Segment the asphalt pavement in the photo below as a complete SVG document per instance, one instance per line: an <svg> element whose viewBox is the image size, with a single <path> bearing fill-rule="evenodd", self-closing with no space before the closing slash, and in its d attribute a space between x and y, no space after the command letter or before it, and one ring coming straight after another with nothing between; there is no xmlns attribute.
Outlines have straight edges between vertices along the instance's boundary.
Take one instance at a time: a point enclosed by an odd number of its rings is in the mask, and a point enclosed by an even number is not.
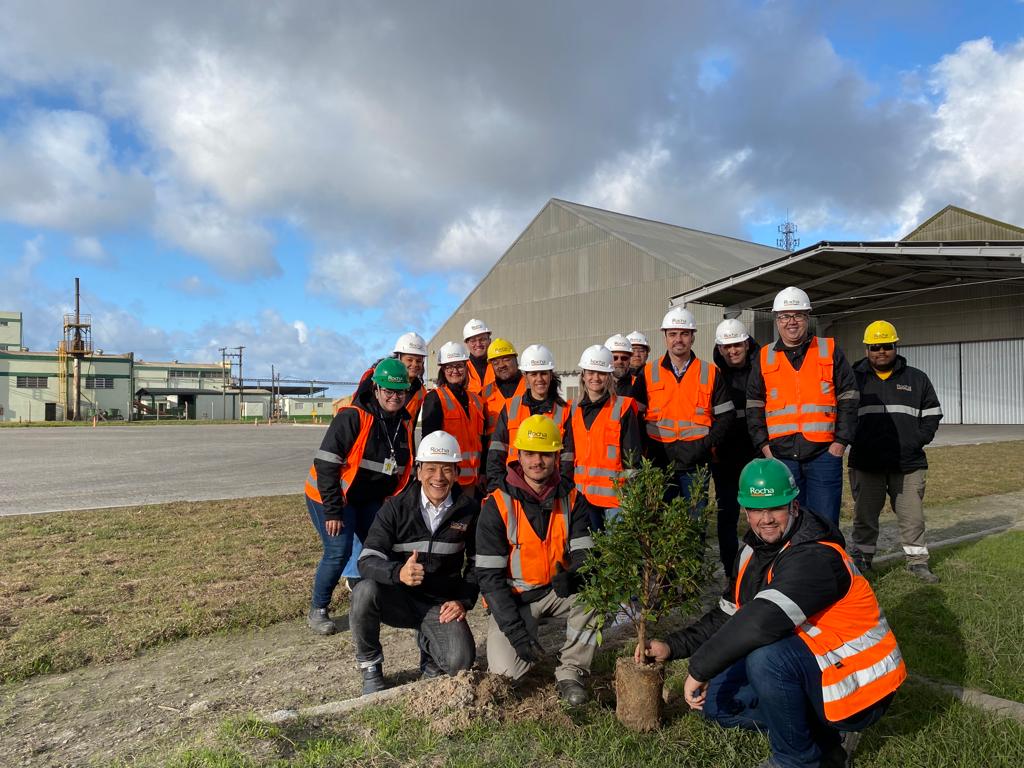
<svg viewBox="0 0 1024 768"><path fill-rule="evenodd" d="M0 429L0 516L158 503L182 500L205 500L300 493L313 458L327 426L265 425L183 425L179 426L20 428Z"/></svg>

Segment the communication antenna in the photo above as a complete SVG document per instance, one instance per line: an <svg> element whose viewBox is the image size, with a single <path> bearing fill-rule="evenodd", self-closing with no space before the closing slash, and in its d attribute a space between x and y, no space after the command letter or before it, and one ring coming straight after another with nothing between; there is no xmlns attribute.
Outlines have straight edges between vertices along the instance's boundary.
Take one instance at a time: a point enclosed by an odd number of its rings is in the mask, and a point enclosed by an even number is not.
<svg viewBox="0 0 1024 768"><path fill-rule="evenodd" d="M793 251L799 248L800 240L797 236L798 226L793 222L789 220L789 210L787 209L786 221L777 227L780 236L777 240L777 246L781 249L788 251Z"/></svg>

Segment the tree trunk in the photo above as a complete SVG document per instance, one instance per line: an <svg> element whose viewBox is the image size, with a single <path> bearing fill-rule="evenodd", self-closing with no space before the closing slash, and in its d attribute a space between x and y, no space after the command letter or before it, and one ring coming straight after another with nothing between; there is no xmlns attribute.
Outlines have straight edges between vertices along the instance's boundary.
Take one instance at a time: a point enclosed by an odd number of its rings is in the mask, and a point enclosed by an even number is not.
<svg viewBox="0 0 1024 768"><path fill-rule="evenodd" d="M626 726L636 731L647 732L660 728L663 705L662 692L665 674L664 664L660 663L637 665L632 658L620 657L617 661L615 670L616 714L618 720Z"/></svg>

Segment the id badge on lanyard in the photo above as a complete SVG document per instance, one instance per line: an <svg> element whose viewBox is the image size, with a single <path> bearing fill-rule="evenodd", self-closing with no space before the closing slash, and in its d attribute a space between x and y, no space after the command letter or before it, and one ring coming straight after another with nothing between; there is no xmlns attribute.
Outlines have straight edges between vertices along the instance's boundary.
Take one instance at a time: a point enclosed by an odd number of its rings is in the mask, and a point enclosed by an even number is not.
<svg viewBox="0 0 1024 768"><path fill-rule="evenodd" d="M393 454L383 462L383 473L389 476L395 474L398 466L396 458Z"/></svg>

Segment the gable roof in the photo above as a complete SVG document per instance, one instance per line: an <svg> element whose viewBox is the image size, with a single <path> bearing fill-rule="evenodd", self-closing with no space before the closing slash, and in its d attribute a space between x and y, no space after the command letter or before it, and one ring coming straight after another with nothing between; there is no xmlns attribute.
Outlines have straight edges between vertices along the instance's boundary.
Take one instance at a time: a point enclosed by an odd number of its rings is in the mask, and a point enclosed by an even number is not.
<svg viewBox="0 0 1024 768"><path fill-rule="evenodd" d="M910 233L904 237L903 241L953 242L958 241L993 241L1024 240L1024 228L1004 222L952 205L947 206L926 220Z"/></svg>

